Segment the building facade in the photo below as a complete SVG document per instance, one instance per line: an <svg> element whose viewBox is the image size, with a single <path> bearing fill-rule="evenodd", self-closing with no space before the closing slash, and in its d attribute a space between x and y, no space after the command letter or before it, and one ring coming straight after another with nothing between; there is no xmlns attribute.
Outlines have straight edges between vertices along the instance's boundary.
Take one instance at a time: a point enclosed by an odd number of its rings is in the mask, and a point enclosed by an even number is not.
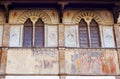
<svg viewBox="0 0 120 79"><path fill-rule="evenodd" d="M67 1L69 2L61 1L57 2L53 0L52 2L42 1L38 1L34 3L33 1L10 1L4 0L6 1L1 1L0 20L0 61L0 79L58 79L76 79L74 78L81 79L120 79L120 21L120 17L119 13L120 11L119 2L107 2L103 3L101 0L101 3L94 1L92 3L81 1ZM86 7L83 6L90 5Z"/></svg>

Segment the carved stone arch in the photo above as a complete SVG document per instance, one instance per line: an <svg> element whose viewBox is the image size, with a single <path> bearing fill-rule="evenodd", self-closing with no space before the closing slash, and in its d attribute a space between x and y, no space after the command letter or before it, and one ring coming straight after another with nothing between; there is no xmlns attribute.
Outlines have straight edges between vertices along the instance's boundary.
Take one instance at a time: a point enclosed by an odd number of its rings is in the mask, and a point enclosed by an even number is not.
<svg viewBox="0 0 120 79"><path fill-rule="evenodd" d="M41 18L44 23L52 23L52 21L50 17L45 11L41 10L28 10L24 11L17 19L17 22L15 23L22 24L27 20L25 19L30 18L33 23L34 23L39 19L37 18Z"/></svg>
<svg viewBox="0 0 120 79"><path fill-rule="evenodd" d="M98 24L102 24L102 19L98 14L93 11L79 11L77 12L76 12L72 19L72 22L76 24L77 23L78 24L83 17L85 21L89 24L93 18Z"/></svg>

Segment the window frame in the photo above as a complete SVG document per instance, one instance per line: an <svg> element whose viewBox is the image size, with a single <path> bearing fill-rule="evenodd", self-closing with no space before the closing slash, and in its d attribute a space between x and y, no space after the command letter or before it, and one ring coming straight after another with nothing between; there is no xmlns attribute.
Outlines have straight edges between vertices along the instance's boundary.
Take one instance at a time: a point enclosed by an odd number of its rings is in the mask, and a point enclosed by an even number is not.
<svg viewBox="0 0 120 79"><path fill-rule="evenodd" d="M23 29L23 46L24 48L28 48L33 47L33 28L33 23L30 18L29 18L24 22ZM24 38L25 34L25 28L28 28L26 27L31 27L32 28L31 41L31 46L25 46L25 40L24 42L25 38L24 40L25 36ZM30 20L30 21L32 24L31 26L25 26L25 22L28 20Z"/></svg>
<svg viewBox="0 0 120 79"><path fill-rule="evenodd" d="M34 28L34 40L33 44L34 42L34 47L37 47L35 48L44 47L45 45L44 41L45 39L45 28L44 30L45 25L41 18L37 18L39 19L35 22L35 26L33 26ZM43 32L42 37L42 46L38 46L38 47L36 45L36 27L40 27L41 29L41 26L43 31L42 34ZM40 26L37 26L36 24L40 19ZM39 41L41 41L40 39Z"/></svg>
<svg viewBox="0 0 120 79"><path fill-rule="evenodd" d="M79 35L78 33L79 39L79 47L82 48L89 48L89 38L88 29L89 31L88 26L84 19L81 19L79 23L79 28L78 26L79 33L78 31ZM87 36L86 40L87 38L87 44L88 42L87 47L81 47L81 44L84 44L82 43L80 43L80 37L81 39L80 34L80 27L86 27L86 33L87 31L86 36L87 34L86 38ZM81 20L85 21L83 22L86 23L86 26L80 26L80 24Z"/></svg>
<svg viewBox="0 0 120 79"><path fill-rule="evenodd" d="M82 18L79 22L78 27L78 31L79 35L78 33L79 37L78 36L79 39L79 47L82 48L101 48L101 40L100 31L100 27L98 23L95 19L91 19L91 22L90 20L89 25L85 20L85 19ZM80 26L81 28L80 24L81 20L84 20L85 21L87 25L86 28L87 26L87 34L86 32L87 35L88 47L81 47L81 45L80 44L83 44L81 43L80 42ZM98 41L97 41L99 45L97 46L99 47L92 47L91 38L91 32L90 27L92 27L90 24L92 21L95 21L97 25L98 26L96 26L98 30L97 29L98 34L97 32L98 37ZM82 27L84 27L83 25Z"/></svg>
<svg viewBox="0 0 120 79"><path fill-rule="evenodd" d="M90 23L88 27L90 28L89 31L90 29L90 34L89 32L90 36L90 41L89 39L90 43L90 48L100 48L101 47L101 43L100 39L101 41L100 34L100 30L99 25L96 21L95 19L92 19ZM92 25L91 27L91 23L93 20L97 25L97 26L93 26L96 27L97 27L97 30L95 30L99 33L97 33L98 37L98 42L97 40L98 44L98 47L92 47L92 43L91 40L92 42L91 37L91 28L92 26L93 27Z"/></svg>

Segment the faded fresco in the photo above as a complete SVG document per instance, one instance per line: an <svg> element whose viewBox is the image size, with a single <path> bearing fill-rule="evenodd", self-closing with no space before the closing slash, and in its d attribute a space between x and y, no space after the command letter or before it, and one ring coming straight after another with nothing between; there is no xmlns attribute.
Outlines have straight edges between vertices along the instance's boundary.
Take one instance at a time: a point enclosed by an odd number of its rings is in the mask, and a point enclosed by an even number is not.
<svg viewBox="0 0 120 79"><path fill-rule="evenodd" d="M102 27L103 35L102 33L103 37L102 41L104 42L102 42L103 44L104 45L101 47L106 47L111 48L115 47L115 45L113 33L113 27L111 26L104 26Z"/></svg>
<svg viewBox="0 0 120 79"><path fill-rule="evenodd" d="M79 45L78 41L79 43L78 38L78 25L65 25L65 31L64 32L65 36L64 34L65 38L65 47L79 47Z"/></svg>
<svg viewBox="0 0 120 79"><path fill-rule="evenodd" d="M118 74L119 72L118 62L117 53L115 50L110 50L96 51L98 50L92 51L88 50L87 52L87 50L71 49L66 49L65 54L65 61L66 73L69 74Z"/></svg>
<svg viewBox="0 0 120 79"><path fill-rule="evenodd" d="M57 47L58 45L58 29L57 25L45 25L45 47Z"/></svg>
<svg viewBox="0 0 120 79"><path fill-rule="evenodd" d="M24 25L11 25L10 29L9 42L9 46L12 47L22 47L22 37L23 31L22 33L23 27L22 26Z"/></svg>
<svg viewBox="0 0 120 79"><path fill-rule="evenodd" d="M14 74L12 73L17 74L58 74L58 50L56 49L46 49L42 48L44 49L9 49L8 51L7 58L7 62L6 73L9 74Z"/></svg>

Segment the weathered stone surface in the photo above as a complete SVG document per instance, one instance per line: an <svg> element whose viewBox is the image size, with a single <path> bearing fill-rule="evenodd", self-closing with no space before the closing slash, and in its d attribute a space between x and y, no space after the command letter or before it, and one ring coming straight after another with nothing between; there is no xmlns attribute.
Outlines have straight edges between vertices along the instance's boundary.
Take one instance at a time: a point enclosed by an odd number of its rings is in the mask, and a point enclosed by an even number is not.
<svg viewBox="0 0 120 79"><path fill-rule="evenodd" d="M4 24L5 23L5 19L4 12L0 10L0 24Z"/></svg>
<svg viewBox="0 0 120 79"><path fill-rule="evenodd" d="M59 47L64 47L64 37L65 39L64 34L64 25L63 24L59 24Z"/></svg>
<svg viewBox="0 0 120 79"><path fill-rule="evenodd" d="M6 79L59 79L59 76L6 76Z"/></svg>
<svg viewBox="0 0 120 79"><path fill-rule="evenodd" d="M78 34L78 25L65 25L65 32L64 30L65 36L64 34L65 40L65 47L79 47L79 43Z"/></svg>
<svg viewBox="0 0 120 79"><path fill-rule="evenodd" d="M27 77L26 74L37 75L35 74L42 75L46 75L50 78L48 75L57 75L59 74L59 77L57 76L57 79L70 79L70 77L74 79L80 79L82 78L78 76L75 78L75 75L120 75L120 53L119 49L118 52L114 49L77 49L79 46L79 36L78 32L79 32L78 28L78 24L81 18L85 19L89 27L89 22L93 19L97 20L96 21L100 26L100 31L102 46L102 48L113 48L115 47L115 43L113 31L113 19L112 14L108 11L100 10L89 11L71 10L67 11L67 9L63 14L63 24L59 24L58 12L55 10L11 10L9 14L9 23L12 24L24 24L27 18L31 19L33 23L33 27L38 18L40 18L44 21L45 27L45 47L59 47L58 49L50 48L39 48L41 49L30 48L24 49L26 48L11 49L5 50L7 49L3 49L2 53L0 50L0 55L2 54L1 60L1 67L0 74L13 74L13 76L8 76L7 75L6 79L34 79L32 78L39 79L47 79L46 77L32 76ZM13 25L5 24L4 29L3 39L3 43L0 43L5 47L9 47L7 46L14 47L21 47L23 41L22 37L23 32L19 26L20 25ZM120 47L120 29L118 23L115 28L115 33L117 41L117 46ZM19 77L19 78L15 76L16 74L18 75L21 74L26 76ZM66 74L70 75L74 75L66 78ZM65 48L63 47L73 47L73 49ZM2 33L0 29L0 37ZM119 79L120 77L118 76L116 78ZM55 79L52 76L51 79ZM106 77L105 77L105 79L110 79ZM114 78L109 78L111 79L115 79L115 76ZM0 77L0 79L5 79L3 78ZM1 17L0 19L0 24L1 22ZM34 42L34 38L33 36L33 40ZM2 39L1 36L0 39Z"/></svg>
<svg viewBox="0 0 120 79"><path fill-rule="evenodd" d="M119 24L115 24L114 26L115 32L115 36L116 40L117 48L120 48L120 28Z"/></svg>
<svg viewBox="0 0 120 79"><path fill-rule="evenodd" d="M2 60L1 61L2 57L2 49L0 49L0 66L1 68L1 64ZM0 71L1 73L1 69L0 67Z"/></svg>
<svg viewBox="0 0 120 79"><path fill-rule="evenodd" d="M45 25L45 47L57 47L58 45L58 26L56 25Z"/></svg>
<svg viewBox="0 0 120 79"><path fill-rule="evenodd" d="M115 46L115 42L113 34L113 27L111 26L103 26L102 29L102 47L105 48L114 48Z"/></svg>
<svg viewBox="0 0 120 79"><path fill-rule="evenodd" d="M60 48L59 51L59 68L60 66L59 70L60 68L59 72L60 74L64 74L65 72L65 55L64 57L65 53L64 55L64 49Z"/></svg>
<svg viewBox="0 0 120 79"><path fill-rule="evenodd" d="M47 49L9 49L8 51L7 58L7 62L6 73L9 74L58 74L59 72L58 57L58 50L56 49L49 49L45 48Z"/></svg>
<svg viewBox="0 0 120 79"><path fill-rule="evenodd" d="M120 69L120 49L118 49L118 55L117 53L118 57L119 67Z"/></svg>
<svg viewBox="0 0 120 79"><path fill-rule="evenodd" d="M2 40L3 36L3 25L0 25L0 48L2 45L3 38Z"/></svg>
<svg viewBox="0 0 120 79"><path fill-rule="evenodd" d="M66 79L116 79L115 76L66 76Z"/></svg>
<svg viewBox="0 0 120 79"><path fill-rule="evenodd" d="M12 47L22 47L22 42L23 38L22 40L23 29L23 25L10 25L10 33L9 37L10 35L9 42L9 46Z"/></svg>
<svg viewBox="0 0 120 79"><path fill-rule="evenodd" d="M1 69L0 73L1 75L6 74L6 68L7 64L6 66L7 62L6 63L7 59L7 48L3 48L1 52L2 52L1 63L1 65L0 69Z"/></svg>
<svg viewBox="0 0 120 79"><path fill-rule="evenodd" d="M5 24L4 26L3 39L3 44L2 42L3 46L2 44L3 47L8 47L9 45L8 46L9 42L9 35L10 31L9 33L10 29L9 31L10 28L9 24Z"/></svg>

